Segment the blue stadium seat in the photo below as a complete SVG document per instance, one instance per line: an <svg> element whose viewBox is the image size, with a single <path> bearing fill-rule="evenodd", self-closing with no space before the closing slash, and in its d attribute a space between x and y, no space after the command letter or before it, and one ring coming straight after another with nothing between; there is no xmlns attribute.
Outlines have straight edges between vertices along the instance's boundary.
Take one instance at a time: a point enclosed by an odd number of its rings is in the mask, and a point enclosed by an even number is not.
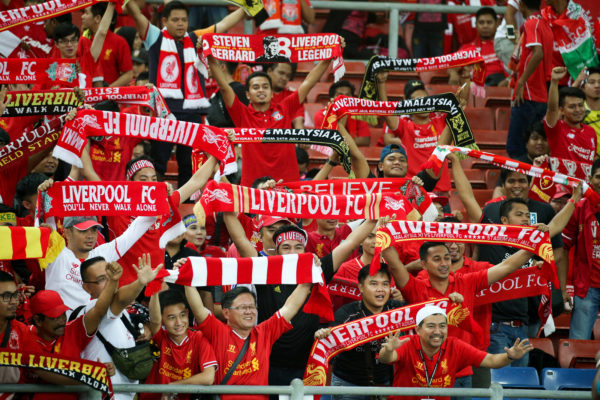
<svg viewBox="0 0 600 400"><path fill-rule="evenodd" d="M543 387L547 390L591 390L592 384L596 370L594 369L557 368L546 368L542 370L542 381Z"/></svg>
<svg viewBox="0 0 600 400"><path fill-rule="evenodd" d="M491 381L501 384L505 388L533 388L538 389L543 387L540 382L536 368L530 367L503 367L505 368L493 369L491 371Z"/></svg>

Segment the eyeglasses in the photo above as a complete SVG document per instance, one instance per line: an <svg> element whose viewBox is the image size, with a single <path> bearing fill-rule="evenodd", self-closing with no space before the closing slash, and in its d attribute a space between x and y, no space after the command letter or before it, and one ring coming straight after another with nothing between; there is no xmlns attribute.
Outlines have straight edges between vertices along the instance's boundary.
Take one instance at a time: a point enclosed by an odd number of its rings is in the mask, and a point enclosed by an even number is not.
<svg viewBox="0 0 600 400"><path fill-rule="evenodd" d="M61 45L66 44L77 44L79 40L79 38L74 37L76 38L65 39L61 39L57 40L57 44Z"/></svg>
<svg viewBox="0 0 600 400"><path fill-rule="evenodd" d="M258 307L254 305L242 305L234 307L230 307L228 308L236 311L240 311L244 312L249 311L253 311L251 312L257 311Z"/></svg>
<svg viewBox="0 0 600 400"><path fill-rule="evenodd" d="M20 301L21 297L21 293L17 291L15 292L7 292L0 294L0 297L4 303L10 303L16 300L16 301Z"/></svg>
<svg viewBox="0 0 600 400"><path fill-rule="evenodd" d="M104 282L108 279L106 276L101 276L95 281L84 281L84 283L91 284L98 284L98 285L103 283Z"/></svg>

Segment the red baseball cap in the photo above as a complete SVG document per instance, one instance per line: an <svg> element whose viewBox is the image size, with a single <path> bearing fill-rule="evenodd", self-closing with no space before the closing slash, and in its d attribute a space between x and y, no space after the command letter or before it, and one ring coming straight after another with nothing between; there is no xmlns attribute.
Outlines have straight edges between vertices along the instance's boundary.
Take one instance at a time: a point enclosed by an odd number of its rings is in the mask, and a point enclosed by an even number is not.
<svg viewBox="0 0 600 400"><path fill-rule="evenodd" d="M446 206L449 202L449 198L445 196L439 196L436 194L432 192L428 192L428 194L433 202L436 202L442 205L442 206Z"/></svg>
<svg viewBox="0 0 600 400"><path fill-rule="evenodd" d="M72 227L80 231L85 231L93 227L102 227L102 224L99 223L95 217L79 216L74 217L65 217L63 224L64 228L68 228Z"/></svg>
<svg viewBox="0 0 600 400"><path fill-rule="evenodd" d="M33 315L40 314L44 315L50 318L56 318L71 309L65 305L57 291L49 290L41 290L32 297L30 303L30 309Z"/></svg>
<svg viewBox="0 0 600 400"><path fill-rule="evenodd" d="M292 224L292 222L288 219L283 217L264 215L262 215L258 220L256 226L259 230L263 227L271 226L272 225L278 222L285 222L288 224Z"/></svg>
<svg viewBox="0 0 600 400"><path fill-rule="evenodd" d="M566 196L570 196L570 193L562 191L558 192L557 192L552 196L552 200L560 199L561 198Z"/></svg>

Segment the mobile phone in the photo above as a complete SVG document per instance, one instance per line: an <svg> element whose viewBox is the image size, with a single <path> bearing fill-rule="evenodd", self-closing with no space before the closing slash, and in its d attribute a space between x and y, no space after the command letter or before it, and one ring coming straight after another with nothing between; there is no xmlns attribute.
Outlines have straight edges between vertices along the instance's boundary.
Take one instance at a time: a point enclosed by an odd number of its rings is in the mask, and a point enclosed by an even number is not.
<svg viewBox="0 0 600 400"><path fill-rule="evenodd" d="M514 26L512 25L507 25L506 28L507 33L506 34L507 39L513 40L516 39L515 30Z"/></svg>

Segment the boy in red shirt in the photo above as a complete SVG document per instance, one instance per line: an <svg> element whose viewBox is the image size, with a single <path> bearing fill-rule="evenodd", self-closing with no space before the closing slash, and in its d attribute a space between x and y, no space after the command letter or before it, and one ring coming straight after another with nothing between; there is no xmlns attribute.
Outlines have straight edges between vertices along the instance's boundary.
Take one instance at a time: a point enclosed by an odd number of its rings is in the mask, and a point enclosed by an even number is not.
<svg viewBox="0 0 600 400"><path fill-rule="evenodd" d="M548 24L542 17L539 11L541 0L521 0L519 8L526 19L523 28L520 51L520 56L517 68L517 82L514 90L507 144L507 151L510 157L514 159L527 154L524 138L524 133L533 123L542 119L546 111L546 104L548 100L547 91L547 83L550 79L552 64L553 34Z"/></svg>
<svg viewBox="0 0 600 400"><path fill-rule="evenodd" d="M150 384L167 384L171 383L197 385L213 385L217 363L216 357L212 347L203 334L189 329L189 312L184 298L180 291L169 290L158 294L154 294L150 301L150 327L154 342L160 349L160 359L154 365L145 383ZM140 400L161 399L162 395L158 393L141 393ZM189 395L179 394L180 399L189 399Z"/></svg>
<svg viewBox="0 0 600 400"><path fill-rule="evenodd" d="M572 87L566 87L558 90L558 82L565 77L567 73L566 67L554 67L551 76L551 82L548 93L548 107L544 121L545 129L551 156L589 164L593 162L596 154L597 140L596 133L592 127L582 123L586 116L585 101L585 94L580 88ZM563 118L559 119L561 114Z"/></svg>

